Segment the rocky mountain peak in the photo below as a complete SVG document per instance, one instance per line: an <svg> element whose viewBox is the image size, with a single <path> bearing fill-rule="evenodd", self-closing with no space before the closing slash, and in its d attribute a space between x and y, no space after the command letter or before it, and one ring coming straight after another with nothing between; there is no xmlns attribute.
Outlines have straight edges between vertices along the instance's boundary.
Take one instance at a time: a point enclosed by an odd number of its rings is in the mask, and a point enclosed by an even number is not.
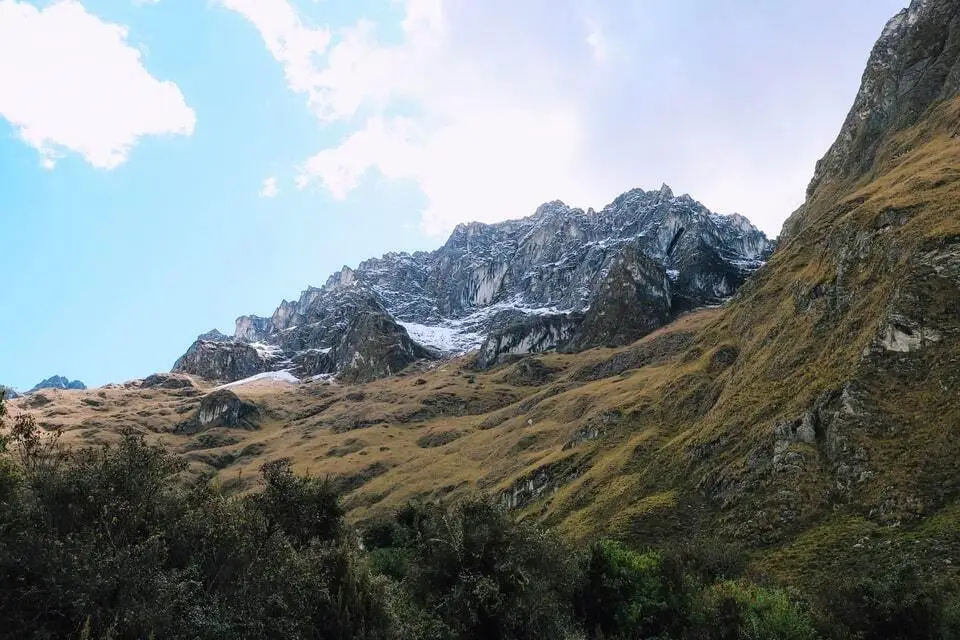
<svg viewBox="0 0 960 640"><path fill-rule="evenodd" d="M490 224L476 222L458 225L444 245L433 252L389 253L333 273L322 288L309 287L296 302L283 301L271 317L242 316L230 344L201 338L176 365L176 370L229 381L271 370L286 369L301 377L334 373L353 378L391 373L418 358L460 354L485 344L486 363L500 362L504 353L512 355L578 345L608 344L636 339L685 309L719 302L732 295L747 276L761 265L773 247L763 234L741 216L718 216L687 195L677 197L666 184L656 191L630 190L598 212L573 208L558 200L542 204L530 217ZM629 292L629 304L653 304L652 310L637 310L642 318L620 332L608 326L610 318L627 318L631 313L621 306L607 314L601 307L612 305L620 290ZM585 313L591 338L575 340Z"/></svg>
<svg viewBox="0 0 960 640"><path fill-rule="evenodd" d="M329 277L323 288L324 291L330 290L342 287L348 287L357 284L356 272L348 266L344 265L339 272L335 273Z"/></svg>
<svg viewBox="0 0 960 640"><path fill-rule="evenodd" d="M231 338L217 330L218 329L214 329L197 337L201 340L217 342L229 341ZM239 318L238 321L239 324Z"/></svg>
<svg viewBox="0 0 960 640"><path fill-rule="evenodd" d="M42 381L33 387L30 391L36 391L44 389L79 390L84 390L87 388L84 383L78 380L70 380L64 376L56 375Z"/></svg>
<svg viewBox="0 0 960 640"><path fill-rule="evenodd" d="M86 385L82 382L78 380L69 380L67 377L56 375L42 381L25 393L32 393L37 391L49 389L62 390L83 390L87 389ZM0 385L0 392L4 392L4 397L9 400L22 396L12 388L4 385Z"/></svg>
<svg viewBox="0 0 960 640"><path fill-rule="evenodd" d="M561 215L569 213L571 209L567 204L560 200L555 200L543 204L538 207L533 215L533 218L540 218L548 216Z"/></svg>
<svg viewBox="0 0 960 640"><path fill-rule="evenodd" d="M940 101L960 94L960 4L953 0L913 0L908 8L901 11L888 22L870 55L857 96L836 140L818 164L807 191L808 200L814 197L822 185L860 178L872 169L879 147L887 135L907 128L917 123L929 107ZM783 236L790 237L805 218L805 207L801 209L785 222Z"/></svg>

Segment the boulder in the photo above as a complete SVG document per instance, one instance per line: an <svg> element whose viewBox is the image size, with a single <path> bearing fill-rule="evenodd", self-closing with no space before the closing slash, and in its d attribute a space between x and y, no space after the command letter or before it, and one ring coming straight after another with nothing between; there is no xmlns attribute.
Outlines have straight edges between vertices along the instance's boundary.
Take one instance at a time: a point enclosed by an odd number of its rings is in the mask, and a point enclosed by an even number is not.
<svg viewBox="0 0 960 640"><path fill-rule="evenodd" d="M220 389L214 391L202 398L199 408L191 418L177 427L176 432L190 435L204 430L218 427L237 428L250 430L257 429L262 418L260 409L256 404L242 400L232 391L228 389Z"/></svg>
<svg viewBox="0 0 960 640"><path fill-rule="evenodd" d="M192 388L196 387L193 382L188 376L164 373L158 373L147 377L142 381L141 388L148 388L177 389Z"/></svg>

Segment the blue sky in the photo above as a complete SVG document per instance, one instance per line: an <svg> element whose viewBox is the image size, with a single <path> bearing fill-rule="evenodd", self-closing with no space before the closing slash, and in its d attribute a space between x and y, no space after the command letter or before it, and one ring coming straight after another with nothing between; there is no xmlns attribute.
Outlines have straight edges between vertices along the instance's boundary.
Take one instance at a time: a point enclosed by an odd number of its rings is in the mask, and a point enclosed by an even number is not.
<svg viewBox="0 0 960 640"><path fill-rule="evenodd" d="M214 327L229 332L240 313L265 313L340 267L386 251L434 248L458 221L515 218L554 198L597 209L628 188L670 185L720 212L743 212L772 235L801 200L815 162L834 137L855 94L868 52L886 20L906 4L900 0L816 0L800 3L694 0L485 0L66 0L61 2L0 0L0 265L5 284L0 327L0 382L24 389L57 372L97 386L167 370L198 334Z"/></svg>

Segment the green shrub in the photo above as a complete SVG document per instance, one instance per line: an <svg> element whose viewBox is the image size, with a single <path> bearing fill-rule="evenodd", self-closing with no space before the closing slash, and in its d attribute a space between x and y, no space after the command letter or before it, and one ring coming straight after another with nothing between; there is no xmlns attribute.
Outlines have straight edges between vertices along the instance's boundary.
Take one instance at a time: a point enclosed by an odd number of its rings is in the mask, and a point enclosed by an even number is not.
<svg viewBox="0 0 960 640"><path fill-rule="evenodd" d="M829 634L839 637L851 637L866 640L883 639L898 640L960 638L960 607L958 597L960 590L956 584L924 576L919 567L909 562L874 567L869 573L848 579L841 579L834 585L825 585L819 599L825 618L823 625Z"/></svg>
<svg viewBox="0 0 960 640"><path fill-rule="evenodd" d="M278 527L292 542L301 547L316 539L327 541L337 539L341 534L342 520L344 512L337 492L329 481L294 475L289 460L283 459L262 465L261 471L265 484L264 489L250 498L254 506L262 512L267 519L270 527Z"/></svg>
<svg viewBox="0 0 960 640"><path fill-rule="evenodd" d="M392 620L385 604L387 586L370 575L357 544L344 533L340 503L324 482L293 476L282 463L263 469L264 490L246 499L228 499L207 484L187 485L180 477L184 461L129 434L115 446L64 453L28 419L17 419L12 430L9 455L0 465L0 637L224 638L263 637L348 639L393 637Z"/></svg>
<svg viewBox="0 0 960 640"><path fill-rule="evenodd" d="M405 594L404 611L417 610L418 615L407 615L408 620L415 619L427 638L448 629L456 639L565 638L572 626L570 601L575 580L576 564L570 550L554 537L532 526L517 522L501 508L486 500L476 499L462 502L448 509L435 504L409 505L399 511L391 524L377 523L369 527L364 539L373 548L377 566L403 583Z"/></svg>
<svg viewBox="0 0 960 640"><path fill-rule="evenodd" d="M728 640L813 640L817 636L810 616L781 590L763 587L743 581L725 581L712 586L705 591L699 612L699 632L696 637L705 639Z"/></svg>
<svg viewBox="0 0 960 640"><path fill-rule="evenodd" d="M655 553L640 553L614 541L602 541L593 545L586 560L583 575L575 596L575 608L584 628L595 636L625 638L644 638L663 632L668 622L663 618L670 615L661 573L661 556Z"/></svg>
<svg viewBox="0 0 960 640"><path fill-rule="evenodd" d="M708 585L718 581L735 579L741 576L746 568L746 557L742 550L732 545L719 543L711 540L697 540L676 542L665 545L662 551L663 563L666 571L684 575L695 580L702 585Z"/></svg>

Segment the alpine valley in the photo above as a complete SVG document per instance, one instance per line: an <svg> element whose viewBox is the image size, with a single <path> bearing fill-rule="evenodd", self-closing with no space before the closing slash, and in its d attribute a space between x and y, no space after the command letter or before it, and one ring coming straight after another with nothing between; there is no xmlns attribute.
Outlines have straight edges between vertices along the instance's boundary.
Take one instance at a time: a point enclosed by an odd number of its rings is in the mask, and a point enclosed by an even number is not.
<svg viewBox="0 0 960 640"><path fill-rule="evenodd" d="M254 490L261 464L287 458L296 470L331 478L343 492L348 521L362 525L415 499L449 501L481 492L519 516L580 542L606 535L640 548L675 541L725 540L746 550L753 575L813 591L835 578L910 559L921 574L960 582L960 1L915 0L887 24L869 58L858 95L838 137L817 166L804 204L790 216L775 243L739 215L719 215L668 188L628 191L598 212L545 203L531 217L499 223L460 225L435 252L389 254L340 271L267 317L241 316L231 337L213 330L199 337L168 373L91 390L40 389L6 403L10 412L28 412L72 446L115 442L126 428L186 457L193 477L215 479L226 493Z"/></svg>

